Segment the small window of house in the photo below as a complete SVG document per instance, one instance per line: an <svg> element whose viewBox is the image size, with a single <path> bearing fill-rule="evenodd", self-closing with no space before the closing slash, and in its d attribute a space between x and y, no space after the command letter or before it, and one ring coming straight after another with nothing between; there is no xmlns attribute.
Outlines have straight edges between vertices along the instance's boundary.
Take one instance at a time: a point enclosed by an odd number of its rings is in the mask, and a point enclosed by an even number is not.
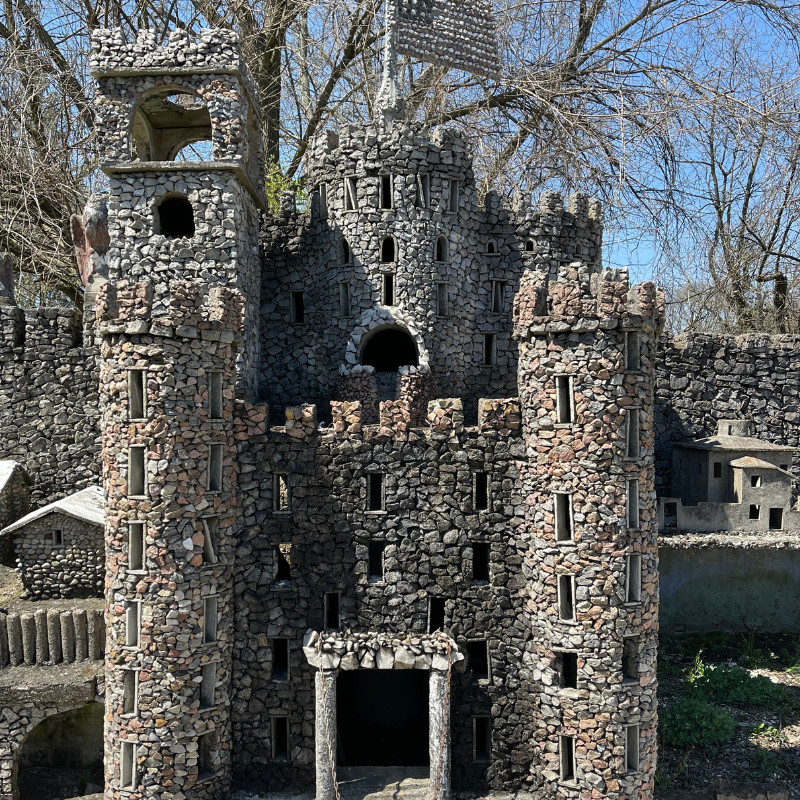
<svg viewBox="0 0 800 800"><path fill-rule="evenodd" d="M367 511L381 511L385 510L385 498L384 475L381 473L369 473L367 476Z"/></svg>
<svg viewBox="0 0 800 800"><path fill-rule="evenodd" d="M491 311L495 313L502 313L505 309L506 281L496 280L491 280Z"/></svg>
<svg viewBox="0 0 800 800"><path fill-rule="evenodd" d="M640 408L629 408L627 413L626 436L626 457L632 459L640 457Z"/></svg>
<svg viewBox="0 0 800 800"><path fill-rule="evenodd" d="M145 496L146 490L146 471L145 446L132 446L129 448L128 477L128 497L141 497Z"/></svg>
<svg viewBox="0 0 800 800"><path fill-rule="evenodd" d="M380 208L384 210L388 210L393 208L393 181L391 175L382 175L380 178Z"/></svg>
<svg viewBox="0 0 800 800"><path fill-rule="evenodd" d="M134 716L138 713L138 670L130 669L125 669L123 672L123 694L122 698L123 714Z"/></svg>
<svg viewBox="0 0 800 800"><path fill-rule="evenodd" d="M639 333L636 331L626 331L625 348L625 355L626 371L638 371L640 368L640 346Z"/></svg>
<svg viewBox="0 0 800 800"><path fill-rule="evenodd" d="M397 249L395 240L392 236L388 236L383 239L381 246L381 263L394 263L397 259Z"/></svg>
<svg viewBox="0 0 800 800"><path fill-rule="evenodd" d="M722 477L722 462L716 461L713 464L713 476L716 480Z"/></svg>
<svg viewBox="0 0 800 800"><path fill-rule="evenodd" d="M432 633L438 630L443 630L445 626L445 598L439 597L429 597L428 620L428 633Z"/></svg>
<svg viewBox="0 0 800 800"><path fill-rule="evenodd" d="M472 563L472 583L485 584L490 582L490 543L486 542L473 542L472 547L473 554Z"/></svg>
<svg viewBox="0 0 800 800"><path fill-rule="evenodd" d="M572 541L574 537L573 524L572 497L570 493L554 493L554 500L555 526L556 540L560 542Z"/></svg>
<svg viewBox="0 0 800 800"><path fill-rule="evenodd" d="M769 528L772 530L781 530L783 527L783 508L777 507L769 508Z"/></svg>
<svg viewBox="0 0 800 800"><path fill-rule="evenodd" d="M144 522L132 521L128 523L128 569L131 571L140 571L144 569Z"/></svg>
<svg viewBox="0 0 800 800"><path fill-rule="evenodd" d="M556 389L556 418L558 423L562 424L575 423L575 406L570 376L566 375L558 375L555 377Z"/></svg>
<svg viewBox="0 0 800 800"><path fill-rule="evenodd" d="M291 571L291 543L284 543L273 549L275 563L274 582L288 582L292 580Z"/></svg>
<svg viewBox="0 0 800 800"><path fill-rule="evenodd" d="M562 688L577 688L578 668L578 654L574 652L563 652L556 652L555 665L558 681L558 685Z"/></svg>
<svg viewBox="0 0 800 800"><path fill-rule="evenodd" d="M640 755L639 751L640 743L640 725L629 725L625 727L626 735L625 757L626 771L629 774L635 773L639 771L639 765Z"/></svg>
<svg viewBox="0 0 800 800"><path fill-rule="evenodd" d="M484 366L492 366L496 365L497 357L497 351L496 334L492 333L486 333L483 338L483 362Z"/></svg>
<svg viewBox="0 0 800 800"><path fill-rule="evenodd" d="M276 638L271 640L272 656L272 670L271 672L272 680L278 682L286 682L289 678L289 641L285 638Z"/></svg>
<svg viewBox="0 0 800 800"><path fill-rule="evenodd" d="M189 238L195 236L195 229L194 212L192 204L185 195L171 194L164 197L156 206L155 233L162 235L167 238Z"/></svg>
<svg viewBox="0 0 800 800"><path fill-rule="evenodd" d="M664 504L664 525L667 527L677 527L677 502L669 502Z"/></svg>
<svg viewBox="0 0 800 800"><path fill-rule="evenodd" d="M203 598L203 643L212 643L217 641L218 617L218 597L214 595Z"/></svg>
<svg viewBox="0 0 800 800"><path fill-rule="evenodd" d="M639 641L638 637L632 636L625 636L623 640L622 672L624 682L638 682L639 678L638 670L639 660Z"/></svg>
<svg viewBox="0 0 800 800"><path fill-rule="evenodd" d="M476 471L472 473L473 475L473 507L475 511L487 510L489 506L489 497L488 474L484 471Z"/></svg>
<svg viewBox="0 0 800 800"><path fill-rule="evenodd" d="M290 294L290 305L291 319L292 323L300 324L304 323L306 314L305 306L304 291L292 291Z"/></svg>
<svg viewBox="0 0 800 800"><path fill-rule="evenodd" d="M642 571L642 558L640 554L631 554L627 556L626 595L626 602L631 603L639 603L641 599Z"/></svg>
<svg viewBox="0 0 800 800"><path fill-rule="evenodd" d="M63 529L53 529L51 533L51 543L53 548L63 548L64 544Z"/></svg>
<svg viewBox="0 0 800 800"><path fill-rule="evenodd" d="M272 723L272 761L287 761L289 756L289 742L288 717L273 717L271 721Z"/></svg>
<svg viewBox="0 0 800 800"><path fill-rule="evenodd" d="M639 483L638 479L628 479L626 483L627 525L629 529L638 529L640 524L639 517L640 517L639 508Z"/></svg>
<svg viewBox="0 0 800 800"><path fill-rule="evenodd" d="M475 716L473 719L473 760L477 763L486 763L490 761L491 747L491 718L488 716Z"/></svg>
<svg viewBox="0 0 800 800"><path fill-rule="evenodd" d="M469 661L469 668L472 673L473 678L477 680L484 680L489 678L490 673L488 647L488 643L485 639L466 642L466 648Z"/></svg>
<svg viewBox="0 0 800 800"><path fill-rule="evenodd" d="M534 252L534 242L531 240L527 240L525 244L525 246L524 250L526 253L530 253Z"/></svg>
<svg viewBox="0 0 800 800"><path fill-rule="evenodd" d="M384 580L384 559L387 543L384 541L371 541L368 545L368 575L370 580L375 581L380 581Z"/></svg>
<svg viewBox="0 0 800 800"><path fill-rule="evenodd" d="M780 467L781 470L788 471L789 465L787 464L781 464Z"/></svg>
<svg viewBox="0 0 800 800"><path fill-rule="evenodd" d="M575 741L573 737L564 735L559 735L560 777L562 782L574 782L576 775L575 750Z"/></svg>
<svg viewBox="0 0 800 800"><path fill-rule="evenodd" d="M291 494L288 474L276 473L273 477L273 510L277 512L289 512L291 509Z"/></svg>
<svg viewBox="0 0 800 800"><path fill-rule="evenodd" d="M760 488L762 485L762 477L759 473L759 475L750 475L750 483L751 487L756 488Z"/></svg>
<svg viewBox="0 0 800 800"><path fill-rule="evenodd" d="M203 564L214 564L218 562L217 551L219 531L219 517L204 517L202 521L203 537Z"/></svg>
<svg viewBox="0 0 800 800"><path fill-rule="evenodd" d="M218 443L209 445L208 466L208 490L213 492L222 491L223 485L223 444Z"/></svg>
<svg viewBox="0 0 800 800"><path fill-rule="evenodd" d="M203 709L211 708L215 705L217 664L213 662L211 663L202 665L201 670L201 678L199 695L200 699L200 708Z"/></svg>
<svg viewBox="0 0 800 800"><path fill-rule="evenodd" d="M456 213L459 211L460 201L460 181L456 180L450 180L449 183L448 210L449 213Z"/></svg>
<svg viewBox="0 0 800 800"><path fill-rule="evenodd" d="M758 520L760 517L760 506L757 504L751 504L749 507L749 520Z"/></svg>
<svg viewBox="0 0 800 800"><path fill-rule="evenodd" d="M346 177L344 184L344 211L358 211L357 177L355 177Z"/></svg>
<svg viewBox="0 0 800 800"><path fill-rule="evenodd" d="M344 281L339 283L339 293L340 315L343 317L350 317L352 312L351 308L350 287L348 282Z"/></svg>
<svg viewBox="0 0 800 800"><path fill-rule="evenodd" d="M430 208L430 177L426 174L421 174L417 176L417 183L415 197L415 205L416 207L425 209Z"/></svg>
<svg viewBox="0 0 800 800"><path fill-rule="evenodd" d="M325 628L329 630L339 630L341 626L340 607L340 594L337 592L327 592L324 596L324 610Z"/></svg>
<svg viewBox="0 0 800 800"><path fill-rule="evenodd" d="M133 742L123 741L120 744L120 788L128 790L134 789L137 785L136 764L136 746Z"/></svg>
<svg viewBox="0 0 800 800"><path fill-rule="evenodd" d="M497 244L494 239L490 239L487 243L487 254L494 255L498 253Z"/></svg>
<svg viewBox="0 0 800 800"><path fill-rule="evenodd" d="M145 383L143 370L129 370L128 376L129 416L130 420L138 420L145 418Z"/></svg>
<svg viewBox="0 0 800 800"><path fill-rule="evenodd" d="M352 263L352 252L349 244L346 238L342 238L340 242L340 262L344 265L348 265Z"/></svg>
<svg viewBox="0 0 800 800"><path fill-rule="evenodd" d="M438 282L436 285L436 315L440 317L448 316L448 284L443 282Z"/></svg>
<svg viewBox="0 0 800 800"><path fill-rule="evenodd" d="M562 574L558 576L558 596L559 618L563 621L575 621L575 610L574 591L575 587L574 576Z"/></svg>
<svg viewBox="0 0 800 800"><path fill-rule="evenodd" d="M125 641L127 647L139 647L140 641L141 617L141 602L135 601L127 601L125 605Z"/></svg>
<svg viewBox="0 0 800 800"><path fill-rule="evenodd" d="M213 777L213 770L214 766L213 759L213 749L214 741L212 732L208 732L198 737L198 781L203 781L208 780Z"/></svg>
<svg viewBox="0 0 800 800"><path fill-rule="evenodd" d="M449 245L447 239L443 236L439 236L436 241L435 250L435 261L442 263L447 263L449 260Z"/></svg>
<svg viewBox="0 0 800 800"><path fill-rule="evenodd" d="M214 371L209 373L208 389L209 395L209 419L216 420L222 419L223 413L223 389L222 372Z"/></svg>
<svg viewBox="0 0 800 800"><path fill-rule="evenodd" d="M382 278L382 304L385 306L392 306L396 305L395 290L395 277L393 273L383 273Z"/></svg>

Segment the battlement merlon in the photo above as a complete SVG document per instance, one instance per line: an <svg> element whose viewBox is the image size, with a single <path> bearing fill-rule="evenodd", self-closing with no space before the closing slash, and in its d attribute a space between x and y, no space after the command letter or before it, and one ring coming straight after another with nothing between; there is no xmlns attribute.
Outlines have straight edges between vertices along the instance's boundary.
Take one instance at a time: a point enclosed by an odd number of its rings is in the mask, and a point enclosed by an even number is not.
<svg viewBox="0 0 800 800"><path fill-rule="evenodd" d="M172 337L199 338L216 341L238 343L242 337L244 307L242 296L237 290L226 287L207 288L204 283L192 281L171 281L169 288L169 298L166 315L153 317L153 287L149 281L135 283L129 282L107 283L99 289L96 307L96 317L100 336L119 333Z"/></svg>

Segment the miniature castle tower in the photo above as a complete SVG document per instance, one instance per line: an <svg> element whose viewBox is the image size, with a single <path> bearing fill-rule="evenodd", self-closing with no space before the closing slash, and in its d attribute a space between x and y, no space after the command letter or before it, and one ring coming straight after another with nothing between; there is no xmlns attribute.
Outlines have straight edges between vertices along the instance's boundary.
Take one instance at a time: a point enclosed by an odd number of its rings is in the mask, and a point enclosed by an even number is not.
<svg viewBox="0 0 800 800"><path fill-rule="evenodd" d="M534 658L533 675L537 712L533 779L549 796L635 798L652 796L656 756L656 673L658 586L654 479L653 380L655 337L661 322L660 300L652 283L629 288L626 271L593 269L584 262L556 265L541 263L524 273L514 307L514 335L519 344L519 388L528 463L520 475L527 504L528 571ZM567 210L578 219L592 217L599 223L599 206L576 195Z"/></svg>

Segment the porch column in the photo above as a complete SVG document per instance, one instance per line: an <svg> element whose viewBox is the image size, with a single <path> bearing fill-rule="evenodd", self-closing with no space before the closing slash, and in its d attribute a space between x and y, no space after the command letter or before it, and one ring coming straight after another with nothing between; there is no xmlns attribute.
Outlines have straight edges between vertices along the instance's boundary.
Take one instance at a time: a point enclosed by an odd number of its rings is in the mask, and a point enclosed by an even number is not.
<svg viewBox="0 0 800 800"><path fill-rule="evenodd" d="M316 671L316 720L315 739L316 761L316 800L336 800L336 681L337 669L321 669Z"/></svg>
<svg viewBox="0 0 800 800"><path fill-rule="evenodd" d="M429 681L429 737L430 777L429 800L449 800L450 794L450 711L448 677L448 670L431 669Z"/></svg>

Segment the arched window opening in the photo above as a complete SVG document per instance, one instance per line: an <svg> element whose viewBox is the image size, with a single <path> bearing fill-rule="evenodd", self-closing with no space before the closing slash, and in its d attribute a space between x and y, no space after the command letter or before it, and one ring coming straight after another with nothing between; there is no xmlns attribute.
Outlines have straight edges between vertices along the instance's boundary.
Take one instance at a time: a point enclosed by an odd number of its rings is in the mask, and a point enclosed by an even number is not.
<svg viewBox="0 0 800 800"><path fill-rule="evenodd" d="M169 238L193 237L195 233L195 227L193 206L185 195L170 194L163 199L156 205L155 232Z"/></svg>
<svg viewBox="0 0 800 800"><path fill-rule="evenodd" d="M342 238L340 242L339 254L341 264L347 265L352 263L352 254L350 246L348 242L345 238Z"/></svg>
<svg viewBox="0 0 800 800"><path fill-rule="evenodd" d="M206 161L213 158L211 139L211 121L208 109L201 99L191 93L173 89L149 96L138 105L134 113L131 132L133 157L142 161Z"/></svg>
<svg viewBox="0 0 800 800"><path fill-rule="evenodd" d="M361 364L371 366L378 372L395 372L402 366L418 366L418 353L416 345L412 337L406 331L394 328L388 328L376 332L366 343L363 349L361 359Z"/></svg>
<svg viewBox="0 0 800 800"><path fill-rule="evenodd" d="M449 262L449 245L447 239L443 236L437 237L435 252L435 260L438 262Z"/></svg>
<svg viewBox="0 0 800 800"><path fill-rule="evenodd" d="M487 244L487 254L494 254L498 253L496 241L494 239L490 239Z"/></svg>
<svg viewBox="0 0 800 800"><path fill-rule="evenodd" d="M394 263L397 259L397 250L395 241L393 237L389 236L383 240L381 247L381 263Z"/></svg>
<svg viewBox="0 0 800 800"><path fill-rule="evenodd" d="M40 723L31 731L20 750L18 760L18 784L20 796L29 800L50 800L54 798L74 797L102 791L104 781L103 760L103 705L99 703L90 703L77 709L48 717Z"/></svg>
<svg viewBox="0 0 800 800"><path fill-rule="evenodd" d="M534 250L534 244L532 240L528 240L525 244L525 252L533 252Z"/></svg>

